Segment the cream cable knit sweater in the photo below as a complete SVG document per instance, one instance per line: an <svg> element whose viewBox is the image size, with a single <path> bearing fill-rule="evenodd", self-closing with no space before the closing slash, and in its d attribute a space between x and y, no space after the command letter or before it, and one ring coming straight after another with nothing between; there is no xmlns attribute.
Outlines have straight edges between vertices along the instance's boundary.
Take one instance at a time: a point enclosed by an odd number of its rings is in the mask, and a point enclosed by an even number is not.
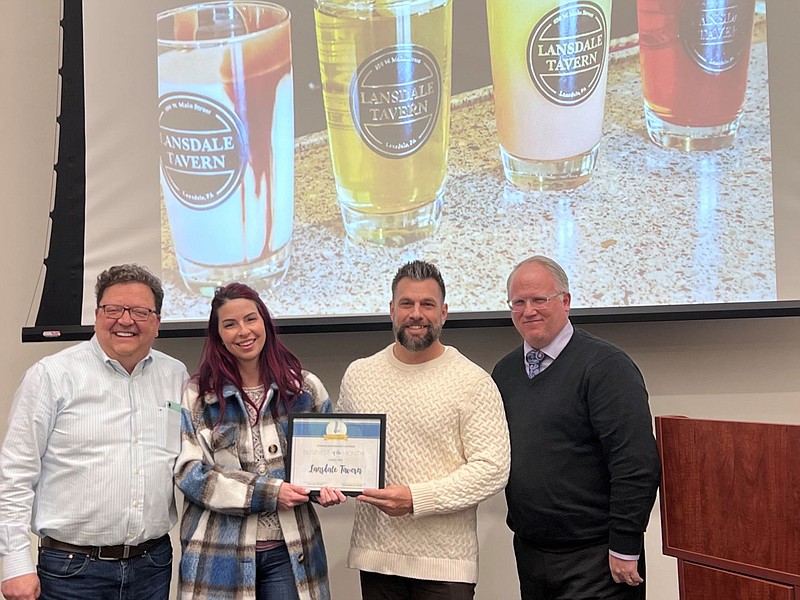
<svg viewBox="0 0 800 600"><path fill-rule="evenodd" d="M395 359L391 345L373 356L355 361L348 368L342 381L337 411L360 413L387 413L386 483L409 485L413 496L414 514L391 518L374 507L361 502L357 504L348 562L349 568L421 579L475 583L478 576L477 504L503 489L508 477L510 452L507 425L500 395L489 374L450 346L437 359L418 365L405 364Z"/></svg>

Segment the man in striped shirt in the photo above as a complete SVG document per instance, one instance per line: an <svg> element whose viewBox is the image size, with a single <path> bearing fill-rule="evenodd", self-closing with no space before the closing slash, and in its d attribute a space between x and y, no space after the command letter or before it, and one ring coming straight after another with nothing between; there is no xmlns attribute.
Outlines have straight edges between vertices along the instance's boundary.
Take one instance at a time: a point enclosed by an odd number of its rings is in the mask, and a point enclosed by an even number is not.
<svg viewBox="0 0 800 600"><path fill-rule="evenodd" d="M2 593L7 600L123 599L168 599L172 550L167 534L177 519L171 474L179 446L180 413L177 408L182 388L188 377L184 364L151 348L158 334L163 293L160 280L138 265L120 265L106 270L97 278L95 335L91 339L40 360L27 371L14 397L9 425L0 456L0 555L3 559ZM30 549L30 530L39 537L38 567L34 568Z"/></svg>

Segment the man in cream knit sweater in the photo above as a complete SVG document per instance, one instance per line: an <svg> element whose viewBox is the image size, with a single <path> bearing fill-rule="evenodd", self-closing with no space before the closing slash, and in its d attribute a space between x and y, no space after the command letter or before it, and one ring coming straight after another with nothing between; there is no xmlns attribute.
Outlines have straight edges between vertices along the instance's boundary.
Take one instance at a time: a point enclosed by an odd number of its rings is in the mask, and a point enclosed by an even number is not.
<svg viewBox="0 0 800 600"><path fill-rule="evenodd" d="M438 339L447 315L444 283L436 266L416 260L401 267L393 280L390 306L395 342L375 355L352 362L345 374L340 389L339 411L359 413L387 413L386 468L386 488L365 490L359 495L347 566L361 570L362 600L472 600L478 575L477 505L505 487L509 469L509 440L504 411L498 390L487 372Z"/></svg>

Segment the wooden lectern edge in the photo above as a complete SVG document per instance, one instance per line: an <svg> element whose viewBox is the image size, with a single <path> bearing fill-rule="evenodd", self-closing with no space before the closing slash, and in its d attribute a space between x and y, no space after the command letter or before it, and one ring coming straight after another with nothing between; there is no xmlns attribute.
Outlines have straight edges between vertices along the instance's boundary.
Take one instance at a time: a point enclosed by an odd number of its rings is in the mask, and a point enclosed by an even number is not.
<svg viewBox="0 0 800 600"><path fill-rule="evenodd" d="M706 566L730 572L790 586L800 586L800 571L793 573L772 569L768 567L752 565L699 552L682 549L669 545L670 535L668 520L664 518L666 511L664 494L662 489L659 493L660 498L662 537L662 554L684 561L702 566ZM691 418L684 415L660 415L655 417L656 432L659 454L662 453L662 422L671 420L684 419L706 422L718 422L763 425L793 426L792 424L782 423L749 422L721 419L709 419ZM664 479L664 463L662 455L662 486ZM800 600L800 591L796 598Z"/></svg>

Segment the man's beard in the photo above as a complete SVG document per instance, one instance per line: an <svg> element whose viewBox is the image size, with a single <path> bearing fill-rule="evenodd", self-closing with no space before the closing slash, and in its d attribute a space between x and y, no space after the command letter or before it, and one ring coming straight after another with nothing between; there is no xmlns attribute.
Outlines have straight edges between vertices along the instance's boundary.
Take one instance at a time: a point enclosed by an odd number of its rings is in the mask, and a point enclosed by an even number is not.
<svg viewBox="0 0 800 600"><path fill-rule="evenodd" d="M438 339L441 332L442 327L433 323L414 322L403 326L393 325L393 329L396 339L403 347L412 352L417 352L422 351L428 348ZM406 331L408 327L420 324L427 324L428 328L426 334L422 337L408 335Z"/></svg>

